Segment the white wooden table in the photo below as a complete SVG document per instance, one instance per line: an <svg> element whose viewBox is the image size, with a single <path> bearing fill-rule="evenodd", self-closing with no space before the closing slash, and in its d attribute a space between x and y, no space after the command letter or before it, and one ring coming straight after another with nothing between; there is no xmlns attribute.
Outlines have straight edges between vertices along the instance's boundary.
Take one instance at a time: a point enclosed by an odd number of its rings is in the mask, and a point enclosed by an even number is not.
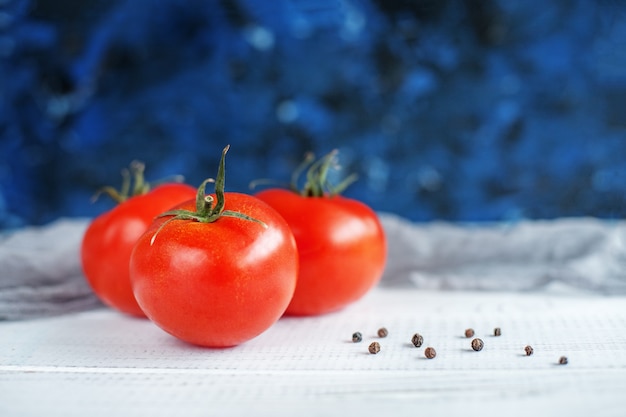
<svg viewBox="0 0 626 417"><path fill-rule="evenodd" d="M270 416L365 415L442 415L509 416L513 415L626 416L626 298L576 294L432 292L379 288L351 307L338 313L316 318L284 318L260 337L236 348L219 350L198 348L175 340L146 320L130 318L105 309L38 320L0 323L0 416L205 416L252 415ZM481 352L473 352L463 330L471 326L486 345ZM426 339L422 348L416 348L409 342L416 331ZM377 340L382 348L376 356L368 353L367 346ZM429 360L423 356L426 345L436 348L437 357ZM389 336L381 340L375 333L380 326L388 327ZM352 343L351 336L357 330L364 334L362 343ZM532 344L535 354L526 357L523 348ZM559 356L568 356L568 365L558 365ZM492 336L495 326L503 329L500 337Z"/></svg>

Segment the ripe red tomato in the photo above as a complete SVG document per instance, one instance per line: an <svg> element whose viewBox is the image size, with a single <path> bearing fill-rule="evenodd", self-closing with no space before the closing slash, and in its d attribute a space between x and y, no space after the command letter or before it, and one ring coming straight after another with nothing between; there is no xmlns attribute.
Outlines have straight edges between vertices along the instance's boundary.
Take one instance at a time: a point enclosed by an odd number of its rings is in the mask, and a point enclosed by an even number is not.
<svg viewBox="0 0 626 417"><path fill-rule="evenodd" d="M227 347L240 344L261 334L282 316L294 292L297 277L298 257L294 238L286 222L275 210L255 197L246 194L228 193L218 190L223 184L218 173L215 195L205 196L199 191L197 200L187 202L158 219L138 241L131 256L130 268L131 280L136 299L148 318L168 333L189 343L210 347Z"/></svg>
<svg viewBox="0 0 626 417"><path fill-rule="evenodd" d="M138 238L146 231L156 216L176 205L191 198L196 194L196 190L188 185L177 183L169 183L158 186L144 194L127 198L111 210L95 218L85 232L81 247L81 261L84 274L93 291L103 303L121 312L136 316L145 317L134 297L130 283L129 266L131 251Z"/></svg>
<svg viewBox="0 0 626 417"><path fill-rule="evenodd" d="M299 268L297 286L293 297L286 311L290 315L318 315L338 310L359 299L378 283L382 275L386 260L386 242L382 227L375 213L367 206L358 201L340 196L326 197L304 197L288 190L278 189L269 189L256 194L256 197L266 202L280 213L290 226L295 237L299 255Z"/></svg>
<svg viewBox="0 0 626 417"><path fill-rule="evenodd" d="M332 153L310 167L304 192L280 189L270 189L259 192L255 196L267 203L279 212L288 223L295 237L299 254L299 272L295 293L286 311L287 315L318 315L338 310L359 299L378 283L384 271L387 251L386 240L381 223L373 210L361 202L338 195L338 187L332 188L326 182L326 172L335 161Z"/></svg>

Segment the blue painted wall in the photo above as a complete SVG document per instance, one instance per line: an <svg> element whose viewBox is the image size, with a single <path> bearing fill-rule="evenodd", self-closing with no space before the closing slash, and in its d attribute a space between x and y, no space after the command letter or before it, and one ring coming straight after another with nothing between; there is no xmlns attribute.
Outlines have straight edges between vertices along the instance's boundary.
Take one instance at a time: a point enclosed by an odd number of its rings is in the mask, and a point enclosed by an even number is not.
<svg viewBox="0 0 626 417"><path fill-rule="evenodd" d="M93 216L112 206L106 199L91 205L89 198L103 184L120 184L119 171L134 159L145 161L149 180L181 173L194 186L215 173L221 149L229 143L227 189L247 192L249 182L262 176L286 181L307 150L321 155L337 147L344 172L357 172L360 178L345 194L362 200L377 210L394 212L414 220L488 221L569 216L625 217L626 205L626 1L401 0L342 0L212 1L136 0L52 1L0 0L0 228L46 223L62 216Z"/></svg>

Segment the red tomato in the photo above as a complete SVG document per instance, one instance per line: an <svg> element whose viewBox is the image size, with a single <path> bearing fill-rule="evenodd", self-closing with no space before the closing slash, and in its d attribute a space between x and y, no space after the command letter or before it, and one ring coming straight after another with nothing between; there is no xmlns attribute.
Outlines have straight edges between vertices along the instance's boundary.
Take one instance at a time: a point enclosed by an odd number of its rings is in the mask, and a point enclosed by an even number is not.
<svg viewBox="0 0 626 417"><path fill-rule="evenodd" d="M210 347L227 347L240 344L262 333L278 320L284 312L293 294L296 282L298 257L294 239L288 225L276 211L258 199L246 194L225 193L224 213L236 211L244 214L264 223L223 215L211 222L198 221L187 217L172 220L172 216L159 218L138 241L131 256L130 270L133 289L138 303L149 318L165 331L180 339L193 344ZM196 214L197 201L189 201L178 208L190 214Z"/></svg>
<svg viewBox="0 0 626 417"><path fill-rule="evenodd" d="M299 269L297 285L294 295L286 311L290 315L318 315L338 310L359 299L378 283L382 275L386 260L386 241L382 227L374 211L361 202L338 195L313 197L303 196L293 191L280 189L269 189L260 192L255 196L267 203L279 212L288 223L295 237L299 254Z"/></svg>
<svg viewBox="0 0 626 417"><path fill-rule="evenodd" d="M298 256L294 238L287 223L274 209L258 199L246 194L224 193L224 163L227 147L223 150L215 185L215 195L205 196L204 191L208 179L199 187L196 199L186 202L179 207L163 214L137 242L131 256L130 267L131 282L136 299L147 316L157 325L174 336L189 343L210 347L228 347L240 344L261 334L282 316L294 292L298 266Z"/></svg>
<svg viewBox="0 0 626 417"><path fill-rule="evenodd" d="M148 228L156 216L175 205L192 198L197 191L189 185L171 183L159 186L144 194L128 198L109 211L96 218L88 227L83 238L81 249L81 260L85 277L95 293L103 303L119 311L136 316L145 316L135 300L130 283L129 272L129 262L132 249L137 240Z"/></svg>

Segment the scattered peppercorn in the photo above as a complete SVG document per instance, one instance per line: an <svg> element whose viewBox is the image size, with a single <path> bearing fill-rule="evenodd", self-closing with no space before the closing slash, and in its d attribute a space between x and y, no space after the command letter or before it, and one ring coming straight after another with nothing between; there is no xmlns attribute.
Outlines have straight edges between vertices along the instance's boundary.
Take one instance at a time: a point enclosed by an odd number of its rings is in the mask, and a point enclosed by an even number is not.
<svg viewBox="0 0 626 417"><path fill-rule="evenodd" d="M472 339L471 346L474 351L480 351L482 350L484 346L484 342L479 338Z"/></svg>
<svg viewBox="0 0 626 417"><path fill-rule="evenodd" d="M371 354L376 354L380 352L380 344L377 342L373 342L369 345L368 349Z"/></svg>
<svg viewBox="0 0 626 417"><path fill-rule="evenodd" d="M432 359L436 357L436 353L435 349L431 347L427 347L424 352L426 358L431 359Z"/></svg>
<svg viewBox="0 0 626 417"><path fill-rule="evenodd" d="M497 326L494 330L494 336L501 336L501 329L498 327Z"/></svg>
<svg viewBox="0 0 626 417"><path fill-rule="evenodd" d="M557 362L561 365L565 365L568 364L568 358L564 356L562 356L559 358L559 362Z"/></svg>
<svg viewBox="0 0 626 417"><path fill-rule="evenodd" d="M377 333L379 337L384 338L388 336L388 330L384 327L381 328L377 330L379 331Z"/></svg>
<svg viewBox="0 0 626 417"><path fill-rule="evenodd" d="M352 336L352 341L355 343L361 342L362 340L362 336L361 332L354 332Z"/></svg>
<svg viewBox="0 0 626 417"><path fill-rule="evenodd" d="M423 336L418 333L415 333L412 338L411 341L412 342L414 346L418 348L422 346L423 342Z"/></svg>
<svg viewBox="0 0 626 417"><path fill-rule="evenodd" d="M527 356L531 356L534 352L534 350L530 345L526 345L524 349Z"/></svg>
<svg viewBox="0 0 626 417"><path fill-rule="evenodd" d="M465 336L466 338L470 338L474 336L475 333L473 329L471 328L469 328L465 330Z"/></svg>

